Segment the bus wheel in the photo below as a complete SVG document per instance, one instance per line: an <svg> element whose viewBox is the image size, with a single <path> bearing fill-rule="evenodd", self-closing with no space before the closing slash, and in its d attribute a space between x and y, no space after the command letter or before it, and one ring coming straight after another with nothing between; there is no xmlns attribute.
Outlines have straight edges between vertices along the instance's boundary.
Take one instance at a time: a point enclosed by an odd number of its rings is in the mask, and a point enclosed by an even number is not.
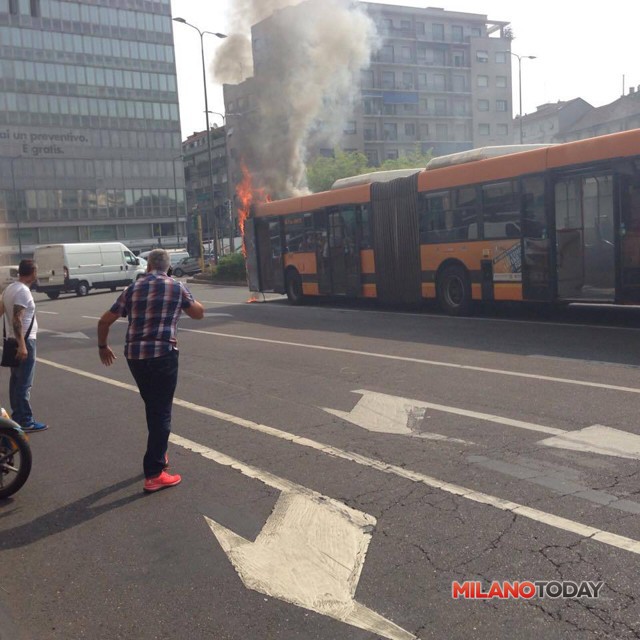
<svg viewBox="0 0 640 640"><path fill-rule="evenodd" d="M460 266L449 266L444 269L438 279L438 284L437 288L439 305L448 315L459 316L469 315L471 308L472 298L471 287L468 274L464 268Z"/></svg>
<svg viewBox="0 0 640 640"><path fill-rule="evenodd" d="M289 302L294 305L299 305L303 303L304 297L302 285L302 280L300 274L294 270L289 270L286 275L286 294Z"/></svg>

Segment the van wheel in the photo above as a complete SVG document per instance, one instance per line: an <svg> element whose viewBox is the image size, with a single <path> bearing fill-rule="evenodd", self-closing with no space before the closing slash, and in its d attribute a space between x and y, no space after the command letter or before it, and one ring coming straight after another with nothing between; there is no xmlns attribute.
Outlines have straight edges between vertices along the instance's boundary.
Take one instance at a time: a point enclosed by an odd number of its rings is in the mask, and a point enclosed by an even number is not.
<svg viewBox="0 0 640 640"><path fill-rule="evenodd" d="M54 300L58 298L60 294L60 292L56 291L54 292L47 292L46 295L47 295L49 299Z"/></svg>
<svg viewBox="0 0 640 640"><path fill-rule="evenodd" d="M89 291L89 286L87 282L83 281L77 285L76 291L76 295L79 297L83 297L87 295Z"/></svg>
<svg viewBox="0 0 640 640"><path fill-rule="evenodd" d="M294 305L301 305L304 301L304 295L302 285L302 280L300 275L296 270L292 269L286 273L286 294L290 303Z"/></svg>
<svg viewBox="0 0 640 640"><path fill-rule="evenodd" d="M462 266L453 265L445 268L439 277L437 283L437 295L439 304L446 313L453 316L462 316L469 315L471 310L472 298L471 286L468 274Z"/></svg>
<svg viewBox="0 0 640 640"><path fill-rule="evenodd" d="M181 268L176 268L175 270L174 268L172 275L176 277L181 277L185 274L184 273Z"/></svg>
<svg viewBox="0 0 640 640"><path fill-rule="evenodd" d="M115 292L117 289L117 287L113 286L115 287L110 287L110 291L113 292Z"/></svg>

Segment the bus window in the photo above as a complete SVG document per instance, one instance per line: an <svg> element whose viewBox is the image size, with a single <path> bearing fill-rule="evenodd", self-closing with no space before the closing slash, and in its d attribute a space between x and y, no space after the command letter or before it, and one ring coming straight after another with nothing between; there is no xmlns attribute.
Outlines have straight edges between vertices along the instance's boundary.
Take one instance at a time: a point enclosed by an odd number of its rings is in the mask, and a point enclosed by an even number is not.
<svg viewBox="0 0 640 640"><path fill-rule="evenodd" d="M516 184L512 181L483 185L482 192L483 226L485 239L520 238L520 215Z"/></svg>
<svg viewBox="0 0 640 640"><path fill-rule="evenodd" d="M424 195L422 199L422 205L419 218L420 238L420 243L435 243L455 240L455 235L453 231L453 222L450 201L450 193L448 191ZM449 221L445 214L450 211Z"/></svg>
<svg viewBox="0 0 640 640"><path fill-rule="evenodd" d="M285 252L295 252L314 251L315 249L313 234L313 219L311 213L305 213L286 216L283 218L285 235Z"/></svg>
<svg viewBox="0 0 640 640"><path fill-rule="evenodd" d="M474 239L478 238L477 230L478 226L477 195L475 187L467 187L454 190L454 224L456 239L461 240Z"/></svg>

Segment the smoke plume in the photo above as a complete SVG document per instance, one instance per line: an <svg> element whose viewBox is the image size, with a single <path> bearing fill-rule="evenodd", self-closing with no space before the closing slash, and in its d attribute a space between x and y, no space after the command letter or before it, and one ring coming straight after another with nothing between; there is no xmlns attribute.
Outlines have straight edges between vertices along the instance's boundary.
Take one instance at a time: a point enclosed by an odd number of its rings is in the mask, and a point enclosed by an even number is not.
<svg viewBox="0 0 640 640"><path fill-rule="evenodd" d="M302 192L306 186L305 167L309 146L333 147L340 139L348 115L353 113L354 102L358 94L360 70L368 66L375 40L375 27L372 21L357 4L348 0L309 0L299 3L294 0L236 0L232 27L237 30L219 49L214 68L217 81L236 84L253 74L251 82L254 110L239 123L241 153L253 174L259 176L264 186L278 198ZM255 56L253 61L248 34L250 26L268 17L253 45Z"/></svg>

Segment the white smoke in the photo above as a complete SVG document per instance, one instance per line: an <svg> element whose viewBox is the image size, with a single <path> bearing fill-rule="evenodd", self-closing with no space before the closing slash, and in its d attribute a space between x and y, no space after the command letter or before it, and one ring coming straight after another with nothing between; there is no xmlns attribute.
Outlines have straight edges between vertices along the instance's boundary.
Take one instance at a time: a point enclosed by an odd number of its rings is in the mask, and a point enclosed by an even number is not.
<svg viewBox="0 0 640 640"><path fill-rule="evenodd" d="M252 172L260 175L265 186L279 197L300 192L306 187L305 164L310 140L322 142L322 146L333 146L338 142L348 115L353 113L354 102L358 95L360 70L368 66L374 46L376 33L374 23L358 5L348 0L306 0L300 3L294 0L236 0L232 26L240 31L231 35L219 50L214 67L219 82L236 83L249 76L253 68L250 44L247 34L251 25L270 16L267 41L260 43L260 65L254 75L256 113L245 124L242 140L242 152Z"/></svg>

